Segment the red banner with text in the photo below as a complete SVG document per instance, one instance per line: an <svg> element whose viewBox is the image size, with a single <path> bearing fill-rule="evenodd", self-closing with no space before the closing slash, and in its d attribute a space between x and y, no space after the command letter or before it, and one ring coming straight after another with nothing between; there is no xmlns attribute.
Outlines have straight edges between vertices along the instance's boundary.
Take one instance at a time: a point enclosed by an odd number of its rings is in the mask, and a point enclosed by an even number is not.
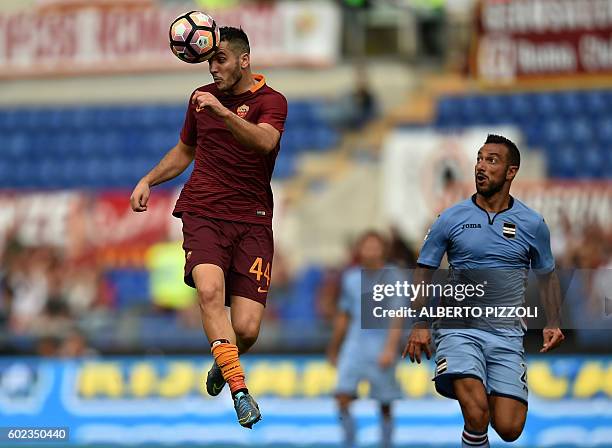
<svg viewBox="0 0 612 448"><path fill-rule="evenodd" d="M478 8L477 27L478 38L473 52L472 71L478 78L491 82L504 82L576 75L612 75L612 4L607 0L482 0Z"/></svg>
<svg viewBox="0 0 612 448"><path fill-rule="evenodd" d="M198 9L196 2L127 1L113 0L94 2L58 0L15 11L0 12L0 78L115 73L188 69L193 67L178 60L170 51L168 40L169 25L175 17L190 10ZM258 67L295 65L326 66L335 63L339 55L340 35L340 11L332 1L318 0L313 2L286 1L278 2L251 2L217 10L207 10L215 19L219 26L241 26L247 33L251 43L253 63Z"/></svg>

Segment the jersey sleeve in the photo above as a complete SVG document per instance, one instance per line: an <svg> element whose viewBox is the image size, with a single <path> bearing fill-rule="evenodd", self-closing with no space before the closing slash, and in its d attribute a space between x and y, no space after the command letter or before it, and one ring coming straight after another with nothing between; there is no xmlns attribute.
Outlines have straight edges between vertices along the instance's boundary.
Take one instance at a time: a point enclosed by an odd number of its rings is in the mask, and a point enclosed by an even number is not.
<svg viewBox="0 0 612 448"><path fill-rule="evenodd" d="M182 142L186 145L191 146L197 146L197 129L195 115L195 106L191 102L191 98L195 92L193 92L189 99L189 101L187 109L183 126L180 134L180 138Z"/></svg>
<svg viewBox="0 0 612 448"><path fill-rule="evenodd" d="M269 95L266 99L266 101L262 103L260 117L259 115L258 123L265 123L269 124L282 133L284 130L285 121L287 116L287 102L284 96L280 94L276 94L274 95Z"/></svg>
<svg viewBox="0 0 612 448"><path fill-rule="evenodd" d="M555 262L551 249L550 240L550 233L548 227L543 218L539 222L535 235L535 237L530 249L531 267L533 269L540 274L545 274L554 270Z"/></svg>
<svg viewBox="0 0 612 448"><path fill-rule="evenodd" d="M444 213L438 217L438 218L432 225L425 237L417 263L420 265L424 265L435 268L438 268L447 249L448 241L448 231Z"/></svg>

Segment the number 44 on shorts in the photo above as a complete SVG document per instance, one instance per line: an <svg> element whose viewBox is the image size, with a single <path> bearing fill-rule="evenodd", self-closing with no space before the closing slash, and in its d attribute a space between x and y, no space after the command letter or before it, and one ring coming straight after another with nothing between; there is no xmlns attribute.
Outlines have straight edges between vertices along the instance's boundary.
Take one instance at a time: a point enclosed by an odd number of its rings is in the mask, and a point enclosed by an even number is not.
<svg viewBox="0 0 612 448"><path fill-rule="evenodd" d="M258 292L262 293L267 292L270 284L270 265L269 261L266 265L265 270L262 270L263 266L263 261L262 257L257 257L250 268L249 273L255 274L258 282L260 282L262 275L266 279L266 283L265 288L258 287Z"/></svg>

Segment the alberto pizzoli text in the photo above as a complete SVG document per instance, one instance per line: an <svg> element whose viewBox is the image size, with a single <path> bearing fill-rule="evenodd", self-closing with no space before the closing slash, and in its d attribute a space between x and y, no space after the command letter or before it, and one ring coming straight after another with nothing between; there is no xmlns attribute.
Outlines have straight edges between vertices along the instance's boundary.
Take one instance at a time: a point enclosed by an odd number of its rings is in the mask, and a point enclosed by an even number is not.
<svg viewBox="0 0 612 448"><path fill-rule="evenodd" d="M436 319L441 318L453 319L478 318L538 318L538 307L492 306L475 306L471 307L463 306L451 306L423 307L419 310L414 309L407 306L403 306L395 309L386 309L382 307L373 307L373 316L376 318L407 318L411 319L418 318Z"/></svg>

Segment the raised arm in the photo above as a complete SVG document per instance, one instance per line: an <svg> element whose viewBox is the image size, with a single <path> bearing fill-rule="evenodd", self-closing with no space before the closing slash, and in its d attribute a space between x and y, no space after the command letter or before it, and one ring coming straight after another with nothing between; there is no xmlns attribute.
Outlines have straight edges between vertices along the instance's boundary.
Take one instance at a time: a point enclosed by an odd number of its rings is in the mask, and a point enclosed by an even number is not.
<svg viewBox="0 0 612 448"><path fill-rule="evenodd" d="M208 108L215 114L223 120L234 137L244 146L260 154L265 155L274 150L278 145L280 138L280 132L275 127L268 123L264 122L256 124L250 122L240 117L224 106L219 101L215 96L208 92L196 91L192 98L192 102L197 105L196 114L204 108Z"/></svg>

